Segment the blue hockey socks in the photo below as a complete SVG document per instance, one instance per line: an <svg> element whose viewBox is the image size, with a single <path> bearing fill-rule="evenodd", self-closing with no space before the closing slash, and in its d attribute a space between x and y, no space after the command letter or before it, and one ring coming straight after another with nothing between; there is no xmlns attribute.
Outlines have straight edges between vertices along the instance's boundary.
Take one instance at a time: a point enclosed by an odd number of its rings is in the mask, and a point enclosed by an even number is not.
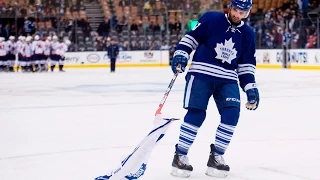
<svg viewBox="0 0 320 180"><path fill-rule="evenodd" d="M184 119L184 123L182 123L180 130L180 134L179 138L178 147L179 153L183 155L187 155L189 149L193 143L196 137L199 126L200 128L202 124L205 119L206 115L206 111L197 109L194 109L190 108L187 113Z"/></svg>
<svg viewBox="0 0 320 180"><path fill-rule="evenodd" d="M237 107L227 107L229 108L224 108L220 110L221 120L220 124L217 129L215 140L215 152L220 155L223 155L225 152L231 140L236 126L238 122L240 111L241 110Z"/></svg>

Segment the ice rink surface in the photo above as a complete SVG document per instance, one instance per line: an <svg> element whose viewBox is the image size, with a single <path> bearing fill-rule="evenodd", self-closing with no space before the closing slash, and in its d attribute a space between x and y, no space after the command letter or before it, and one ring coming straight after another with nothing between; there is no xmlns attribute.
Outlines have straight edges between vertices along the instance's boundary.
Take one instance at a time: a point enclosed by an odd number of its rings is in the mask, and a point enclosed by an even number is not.
<svg viewBox="0 0 320 180"><path fill-rule="evenodd" d="M151 129L155 111L172 76L169 68L137 69L118 69L116 74L110 74L108 69L82 70L69 70L65 73L24 74L20 73L8 74L0 74L0 180L93 180L96 176L103 175L134 148L145 136ZM260 107L256 112L248 111L244 108L245 94L241 92L242 98L242 111L239 123L232 141L225 156L225 160L231 166L231 173L227 180L320 180L319 170L320 166L320 71L264 70L257 69L257 77L261 98ZM189 153L190 162L194 167L194 171L189 179L211 179L204 174L209 153L209 144L213 142L217 125L219 121L219 116L212 99L208 108L207 118L200 130L196 140ZM177 179L170 175L171 165L175 144L178 140L179 132L179 127L182 121L177 121L172 124L166 135L151 155L146 173L142 179L149 180L164 180ZM184 74L179 76L162 113L183 119L185 111L182 107L184 80Z"/></svg>

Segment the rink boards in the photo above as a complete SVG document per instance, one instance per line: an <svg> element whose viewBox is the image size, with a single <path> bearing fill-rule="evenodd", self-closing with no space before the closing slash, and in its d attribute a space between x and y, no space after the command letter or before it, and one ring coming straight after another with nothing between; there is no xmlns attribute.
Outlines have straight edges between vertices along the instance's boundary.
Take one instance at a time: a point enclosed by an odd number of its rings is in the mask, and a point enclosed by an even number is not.
<svg viewBox="0 0 320 180"><path fill-rule="evenodd" d="M121 51L117 58L117 67L167 67L169 64L169 51ZM66 53L65 68L105 68L110 67L110 60L106 52L100 51L102 52L70 52ZM320 49L295 49L287 51L288 68L295 69L320 69ZM281 49L258 49L256 53L257 67L260 68L283 68L283 56L284 51ZM192 52L191 59L192 59L193 54Z"/></svg>
<svg viewBox="0 0 320 180"><path fill-rule="evenodd" d="M169 62L169 51L121 51L117 57L117 67L155 67L168 66ZM67 52L65 58L65 68L103 68L110 67L110 60L108 56L107 52L101 51L97 51L93 52Z"/></svg>

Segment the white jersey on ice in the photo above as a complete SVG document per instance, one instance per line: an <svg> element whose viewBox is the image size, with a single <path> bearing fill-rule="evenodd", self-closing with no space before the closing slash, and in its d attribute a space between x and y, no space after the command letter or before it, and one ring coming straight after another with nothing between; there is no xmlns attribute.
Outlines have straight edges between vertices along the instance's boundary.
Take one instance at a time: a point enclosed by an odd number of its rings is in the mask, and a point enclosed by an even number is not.
<svg viewBox="0 0 320 180"><path fill-rule="evenodd" d="M0 56L6 56L8 52L8 47L6 42L5 41L1 41L3 42L0 42Z"/></svg>
<svg viewBox="0 0 320 180"><path fill-rule="evenodd" d="M30 43L25 43L23 46L23 53L25 57L31 57L33 54L32 48L32 44Z"/></svg>
<svg viewBox="0 0 320 180"><path fill-rule="evenodd" d="M17 46L15 42L11 40L9 40L7 41L8 53L15 55L17 52L17 47L15 46Z"/></svg>
<svg viewBox="0 0 320 180"><path fill-rule="evenodd" d="M45 49L45 43L42 41L40 40L36 40L32 42L32 49L35 55L36 54L43 54Z"/></svg>
<svg viewBox="0 0 320 180"><path fill-rule="evenodd" d="M58 48L60 43L56 41L53 41L51 44L51 48L52 52L50 52L54 55L58 55L56 51L57 51Z"/></svg>
<svg viewBox="0 0 320 180"><path fill-rule="evenodd" d="M51 42L47 40L44 42L44 55L49 56L51 53Z"/></svg>
<svg viewBox="0 0 320 180"><path fill-rule="evenodd" d="M23 52L23 48L24 42L23 42L20 40L19 39L16 43L16 49L17 53L22 55L23 54L22 50Z"/></svg>
<svg viewBox="0 0 320 180"><path fill-rule="evenodd" d="M67 51L68 50L68 46L64 43L59 43L59 44L56 49L56 54L61 56L65 56L64 55Z"/></svg>

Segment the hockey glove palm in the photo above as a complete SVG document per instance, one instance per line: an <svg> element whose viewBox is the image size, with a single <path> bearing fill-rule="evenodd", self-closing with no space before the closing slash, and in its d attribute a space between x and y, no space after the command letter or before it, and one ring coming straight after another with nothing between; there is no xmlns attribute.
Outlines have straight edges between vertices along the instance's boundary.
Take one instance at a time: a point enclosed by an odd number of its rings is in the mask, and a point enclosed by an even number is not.
<svg viewBox="0 0 320 180"><path fill-rule="evenodd" d="M174 54L171 64L171 68L173 72L174 73L178 72L180 73L184 72L188 62L188 56L189 56L186 52L179 50L177 50ZM181 66L178 66L179 65Z"/></svg>
<svg viewBox="0 0 320 180"><path fill-rule="evenodd" d="M259 93L257 88L254 88L246 90L247 98L246 108L249 110L256 110L258 108L260 99L259 97Z"/></svg>

